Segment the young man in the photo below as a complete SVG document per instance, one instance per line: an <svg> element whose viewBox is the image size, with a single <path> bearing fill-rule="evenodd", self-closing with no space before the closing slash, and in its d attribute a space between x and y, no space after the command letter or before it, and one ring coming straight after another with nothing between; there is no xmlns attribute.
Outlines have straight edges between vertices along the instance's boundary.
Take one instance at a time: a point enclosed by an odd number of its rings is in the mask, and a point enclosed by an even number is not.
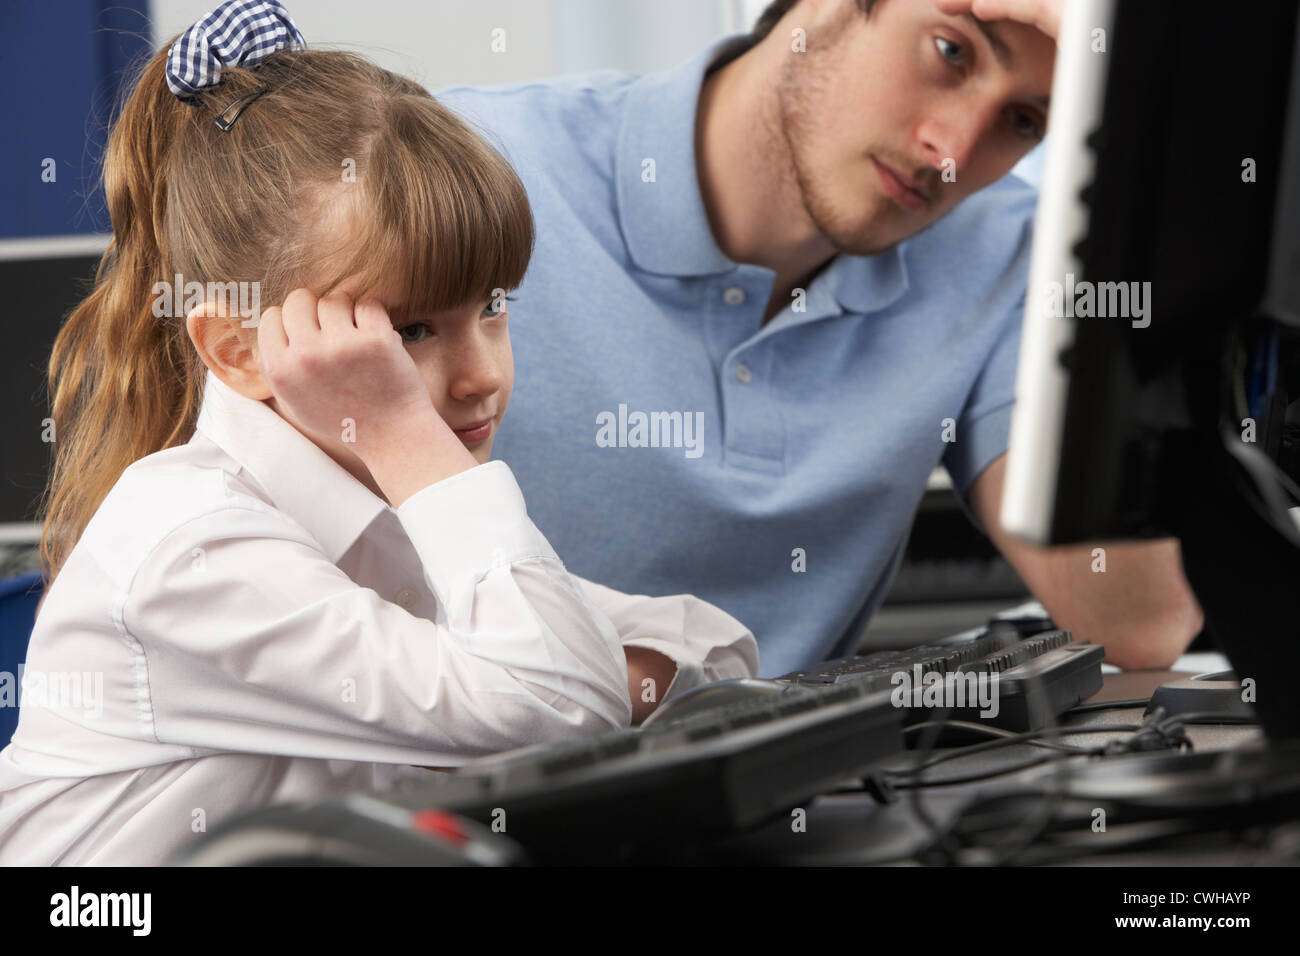
<svg viewBox="0 0 1300 956"><path fill-rule="evenodd" d="M576 573L639 594L695 593L741 619L759 639L761 676L777 675L826 657L849 652L891 583L929 473L942 462L971 512L1061 626L1106 645L1110 661L1126 667L1167 666L1199 630L1201 614L1183 578L1176 541L1107 546L1106 573L1093 573L1091 546L1041 550L1008 537L998 520L1036 193L1008 171L1041 139L1047 122L1057 9L1041 0L850 0L778 0L763 14L753 34L724 40L678 68L642 77L604 73L509 87L442 91L438 97L496 138L526 183L537 222L537 253L511 313L520 410L502 429L495 446L524 487L535 520Z"/></svg>

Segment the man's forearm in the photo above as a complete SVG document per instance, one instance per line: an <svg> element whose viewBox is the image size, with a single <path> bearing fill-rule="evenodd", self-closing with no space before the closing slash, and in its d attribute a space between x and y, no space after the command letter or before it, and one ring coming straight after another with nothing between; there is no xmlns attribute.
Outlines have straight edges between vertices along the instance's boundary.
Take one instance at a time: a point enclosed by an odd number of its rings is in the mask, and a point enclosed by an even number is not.
<svg viewBox="0 0 1300 956"><path fill-rule="evenodd" d="M1042 548L1021 544L1018 549L1032 560L1012 555L1012 562L1030 589L1059 626L1070 629L1077 637L1105 645L1108 661L1124 668L1157 668L1170 666L1199 631L1204 617L1183 575L1179 546L1175 538L1148 542L1116 542Z"/></svg>
<svg viewBox="0 0 1300 956"><path fill-rule="evenodd" d="M1157 668L1170 666L1200 630L1204 617L1183 574L1178 540L1170 539L1142 542L1114 542L1041 548L1010 535L1001 527L1000 514L1007 458L1003 455L993 461L972 483L970 506L993 541L1055 621L1081 638L1106 646L1108 661L1124 668Z"/></svg>

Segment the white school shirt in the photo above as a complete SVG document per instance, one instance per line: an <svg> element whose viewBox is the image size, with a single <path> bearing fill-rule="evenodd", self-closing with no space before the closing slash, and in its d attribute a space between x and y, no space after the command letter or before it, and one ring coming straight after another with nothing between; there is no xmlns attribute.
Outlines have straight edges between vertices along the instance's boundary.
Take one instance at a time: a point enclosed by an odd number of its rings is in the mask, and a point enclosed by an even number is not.
<svg viewBox="0 0 1300 956"><path fill-rule="evenodd" d="M243 397L209 373L196 432L190 443L147 456L128 467L87 526L49 591L30 639L19 722L12 743L0 753L0 864L162 864L215 824L265 805L385 789L402 777L429 775L421 766L454 767L481 755L630 725L625 646L652 648L675 660L679 671L661 700L701 683L757 673L758 649L751 631L723 611L690 595L655 597L625 594L570 575L530 518L510 468L498 459L432 484L393 509L263 403Z"/></svg>

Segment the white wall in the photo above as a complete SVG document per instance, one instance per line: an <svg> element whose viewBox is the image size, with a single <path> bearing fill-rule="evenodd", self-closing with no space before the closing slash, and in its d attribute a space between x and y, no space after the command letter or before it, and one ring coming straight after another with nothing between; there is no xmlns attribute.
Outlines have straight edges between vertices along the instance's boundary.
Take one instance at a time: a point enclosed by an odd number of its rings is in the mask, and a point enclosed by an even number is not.
<svg viewBox="0 0 1300 956"><path fill-rule="evenodd" d="M598 69L616 69L639 73L668 68L690 57L709 43L725 35L747 29L752 19L748 9L763 0L282 0L310 46L350 49L434 89L458 83L485 84L512 82ZM156 48L216 7L218 0L152 0L151 11ZM490 46L495 28L505 29L505 53L493 53Z"/></svg>

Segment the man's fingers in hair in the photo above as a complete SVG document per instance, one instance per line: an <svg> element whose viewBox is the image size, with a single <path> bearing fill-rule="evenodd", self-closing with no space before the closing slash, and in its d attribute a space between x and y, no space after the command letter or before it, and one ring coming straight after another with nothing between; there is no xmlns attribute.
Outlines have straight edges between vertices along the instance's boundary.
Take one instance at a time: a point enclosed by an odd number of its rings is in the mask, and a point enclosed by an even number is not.
<svg viewBox="0 0 1300 956"><path fill-rule="evenodd" d="M1008 19L1027 24L1054 38L1058 35L1062 8L1062 0L936 0L936 7L943 13L949 15L961 15L969 12L980 20L989 21Z"/></svg>

